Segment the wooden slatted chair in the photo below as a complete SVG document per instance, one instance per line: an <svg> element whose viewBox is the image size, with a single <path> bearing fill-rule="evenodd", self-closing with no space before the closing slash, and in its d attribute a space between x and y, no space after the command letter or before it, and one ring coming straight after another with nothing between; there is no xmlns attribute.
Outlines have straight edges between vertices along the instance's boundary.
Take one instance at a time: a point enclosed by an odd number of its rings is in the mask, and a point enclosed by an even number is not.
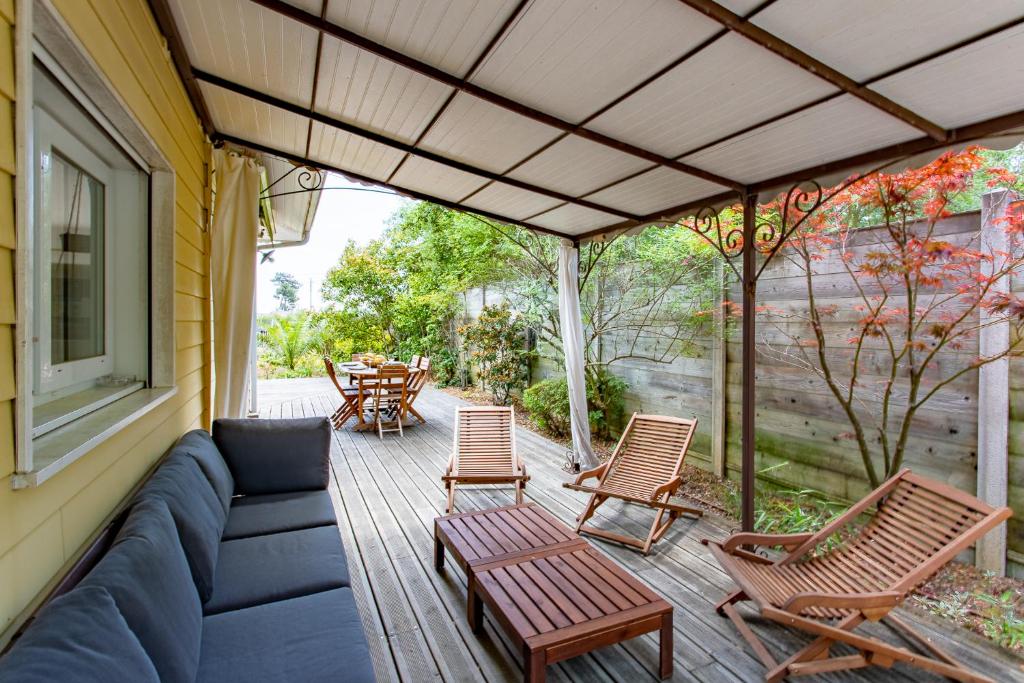
<svg viewBox="0 0 1024 683"><path fill-rule="evenodd" d="M325 356L324 361L326 372L342 398L342 402L330 417L331 422L334 429L341 429L347 421L353 418L358 413L358 402L359 386L354 384L344 385L338 379L334 365L331 359ZM364 397L368 396L370 392L364 391Z"/></svg>
<svg viewBox="0 0 1024 683"><path fill-rule="evenodd" d="M419 372L411 376L409 385L408 408L408 412L422 424L426 422L425 418L415 409L414 404L423 387L429 379L431 360L429 357L413 357L419 361L412 366L418 368Z"/></svg>
<svg viewBox="0 0 1024 683"><path fill-rule="evenodd" d="M697 421L666 416L644 415L634 413L609 460L599 467L581 473L572 484L562 484L567 488L592 494L586 507L577 520L576 533L586 533L641 549L646 555L654 543L662 538L677 518L684 514L701 517L701 510L668 502L682 483L680 474ZM642 540L585 525L599 506L610 497L649 506L658 511L647 538ZM584 486L582 482L592 478L599 479L595 487Z"/></svg>
<svg viewBox="0 0 1024 683"><path fill-rule="evenodd" d="M529 477L526 473L526 467L519 457L516 446L514 408L508 407L486 406L482 407L457 407L456 412L453 450L445 473L442 478L448 494L446 513L452 513L454 506L455 488L456 484L487 484L510 483L515 487L516 503L522 503L524 489Z"/></svg>
<svg viewBox="0 0 1024 683"><path fill-rule="evenodd" d="M379 435L382 440L384 432L397 432L404 437L403 422L408 412L408 388L409 372L406 366L398 364L384 364L380 369L371 393L370 404L374 412L374 422ZM384 427L389 424L389 428Z"/></svg>
<svg viewBox="0 0 1024 683"><path fill-rule="evenodd" d="M891 612L917 587L995 526L1012 516L1008 508L994 508L950 486L903 470L815 534L775 535L736 533L721 544L703 540L739 588L715 607L719 613L730 618L764 664L767 681L778 681L786 677L854 669L874 665L888 667L898 661L961 681L991 681L987 677L971 672ZM814 636L814 640L784 661L776 661L733 606L740 601L751 601L763 617ZM935 658L853 631L866 620L882 621ZM781 546L791 552L775 562L743 548ZM856 654L829 656L834 643L852 646Z"/></svg>

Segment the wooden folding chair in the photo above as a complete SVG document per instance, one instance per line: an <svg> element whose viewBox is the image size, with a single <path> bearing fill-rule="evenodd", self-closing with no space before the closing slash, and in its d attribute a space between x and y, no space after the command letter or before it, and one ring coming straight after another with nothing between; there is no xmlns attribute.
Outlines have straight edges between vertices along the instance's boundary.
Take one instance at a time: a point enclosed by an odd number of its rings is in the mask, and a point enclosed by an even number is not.
<svg viewBox="0 0 1024 683"><path fill-rule="evenodd" d="M339 429L358 412L358 403L359 387L355 385L342 385L338 379L333 362L330 358L325 356L324 361L326 372L342 398L342 402L330 417L331 422L334 429ZM369 394L364 391L364 396Z"/></svg>
<svg viewBox="0 0 1024 683"><path fill-rule="evenodd" d="M372 389L370 405L374 411L374 422L379 435L382 440L385 432L397 432L403 436L403 421L407 413L408 407L407 401L409 372L407 367L403 365L382 365L379 371L378 377ZM393 425L385 430L384 424Z"/></svg>
<svg viewBox="0 0 1024 683"><path fill-rule="evenodd" d="M592 494L586 507L577 520L576 533L586 533L641 549L646 555L654 543L662 538L677 518L683 514L702 516L701 510L668 502L670 497L677 491L682 482L680 474L697 421L667 416L645 415L634 413L609 460L599 467L581 473L572 484L562 484L567 488ZM647 538L642 540L585 525L599 506L611 497L648 506L658 510ZM598 483L593 487L584 486L583 481L598 477ZM663 522L666 512L669 518Z"/></svg>
<svg viewBox="0 0 1024 683"><path fill-rule="evenodd" d="M457 407L456 412L453 450L445 473L442 478L448 493L446 513L451 513L454 509L455 484L486 484L511 483L515 486L516 503L522 503L524 487L529 479L524 464L518 456L516 445L514 409L510 407L485 406L481 407Z"/></svg>
<svg viewBox="0 0 1024 683"><path fill-rule="evenodd" d="M765 681L779 681L786 677L854 669L875 665L887 668L898 661L960 681L992 681L969 670L891 612L917 587L990 530L1011 516L1009 508L995 508L950 486L903 470L815 534L774 535L737 532L721 544L703 540L739 588L716 606L718 613L729 617L766 666ZM814 636L813 641L780 663L776 661L733 606L740 601L751 601L763 617ZM853 631L865 621L881 621L935 658ZM791 552L775 562L744 548L780 546ZM855 654L830 655L833 644L852 646Z"/></svg>
<svg viewBox="0 0 1024 683"><path fill-rule="evenodd" d="M431 363L430 357L420 357L416 356L417 362L413 367L419 368L419 372L412 375L410 379L407 411L422 424L425 424L425 418L415 409L414 404L423 387L429 379L429 374Z"/></svg>

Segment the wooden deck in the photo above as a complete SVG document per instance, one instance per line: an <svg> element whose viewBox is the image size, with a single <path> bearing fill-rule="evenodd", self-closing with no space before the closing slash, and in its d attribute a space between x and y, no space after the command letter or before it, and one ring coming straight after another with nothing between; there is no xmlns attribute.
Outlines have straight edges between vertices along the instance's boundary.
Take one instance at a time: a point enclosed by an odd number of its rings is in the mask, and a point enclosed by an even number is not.
<svg viewBox="0 0 1024 683"><path fill-rule="evenodd" d="M521 656L510 648L487 614L481 636L472 634L465 620L466 579L455 566L439 574L433 568L433 519L443 513L446 499L440 478L450 452L454 409L460 400L427 387L416 404L429 423L407 429L404 437L387 433L383 441L374 433L355 434L349 427L336 432L331 454L334 495L354 589L379 681L521 681ZM727 619L717 616L712 607L731 585L699 539L724 537L729 530L724 520L707 515L699 520L681 519L647 557L614 544L597 541L591 543L667 599L674 607L674 681L763 681L763 668ZM548 667L550 681L640 682L657 680L658 646L655 633ZM585 495L560 488L569 477L560 469L565 449L524 429L517 434L520 452L532 477L526 495L569 525L585 503ZM937 642L974 669L1000 681L1024 681L1020 662L970 633L904 614ZM312 381L306 395L291 384L260 383L261 416L275 418L331 414L339 398L322 392L323 384ZM593 523L616 532L644 535L651 521L649 509L611 501L601 508ZM898 664L890 670L873 668L818 677L810 680L919 682L944 680ZM511 487L460 488L456 503L460 511L513 503ZM805 642L802 637L752 617L751 624L780 658Z"/></svg>

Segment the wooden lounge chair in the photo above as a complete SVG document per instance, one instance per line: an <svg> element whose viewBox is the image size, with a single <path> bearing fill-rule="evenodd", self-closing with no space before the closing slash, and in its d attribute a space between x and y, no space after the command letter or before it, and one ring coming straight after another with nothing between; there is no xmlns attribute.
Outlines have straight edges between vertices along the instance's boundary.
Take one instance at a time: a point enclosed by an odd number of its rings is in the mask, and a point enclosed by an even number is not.
<svg viewBox="0 0 1024 683"><path fill-rule="evenodd" d="M986 677L969 671L891 612L916 588L979 538L1012 515L1008 508L994 508L955 488L903 470L815 534L776 535L736 533L720 544L703 540L739 588L716 606L719 613L730 618L766 667L765 681L778 681L786 677L854 669L874 665L888 667L898 661L961 681L991 681ZM733 606L748 599L766 619L814 635L814 640L784 661L776 661ZM929 657L853 631L864 620L881 621L935 657ZM781 546L790 552L775 562L744 548L753 546ZM832 645L852 646L854 653L830 654ZM831 538L834 546L823 546ZM832 536L842 534L838 543Z"/></svg>
<svg viewBox="0 0 1024 683"><path fill-rule="evenodd" d="M323 360L329 377L341 396L342 402L330 417L331 422L334 429L339 429L358 412L358 400L359 386L353 384L343 385L338 379L334 365L331 359L325 356ZM364 398L369 393L364 391Z"/></svg>
<svg viewBox="0 0 1024 683"><path fill-rule="evenodd" d="M422 424L426 422L425 418L415 409L414 404L423 387L429 379L429 374L431 363L430 357L421 357L415 356L416 363L410 367L416 367L420 371L410 376L409 389L409 395L407 401L408 412Z"/></svg>
<svg viewBox="0 0 1024 683"><path fill-rule="evenodd" d="M592 494L586 507L577 521L576 532L589 534L642 549L644 554L648 553L653 543L662 538L676 519L683 514L702 516L700 510L668 502L682 483L680 473L697 421L666 416L642 415L634 413L608 462L594 469L582 472L572 484L562 484L567 488ZM609 497L650 506L658 511L647 538L642 540L584 525ZM583 481L596 477L598 481L595 487L584 486ZM669 518L663 522L666 512Z"/></svg>
<svg viewBox="0 0 1024 683"><path fill-rule="evenodd" d="M514 409L510 407L485 406L481 407L461 407L456 409L455 428L453 450L445 473L442 478L448 493L446 512L451 513L454 509L455 484L486 484L509 483L514 484L517 504L523 502L523 491L529 478L525 466L519 458L516 447Z"/></svg>

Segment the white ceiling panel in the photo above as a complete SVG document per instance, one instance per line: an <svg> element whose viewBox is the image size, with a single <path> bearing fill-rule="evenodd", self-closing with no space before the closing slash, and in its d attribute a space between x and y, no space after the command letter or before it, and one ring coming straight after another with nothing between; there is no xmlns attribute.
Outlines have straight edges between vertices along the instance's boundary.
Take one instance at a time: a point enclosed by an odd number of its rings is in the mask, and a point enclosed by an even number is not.
<svg viewBox="0 0 1024 683"><path fill-rule="evenodd" d="M221 133L238 137L292 154L304 155L309 119L262 103L203 82L200 87L217 130Z"/></svg>
<svg viewBox="0 0 1024 683"><path fill-rule="evenodd" d="M518 220L523 220L535 214L548 210L561 203L559 200L543 195L518 188L499 182L495 182L488 185L465 200L464 204L472 208L489 211L504 216Z"/></svg>
<svg viewBox="0 0 1024 683"><path fill-rule="evenodd" d="M421 141L420 147L492 172L504 172L514 164L559 135L560 131L469 95L459 93Z"/></svg>
<svg viewBox="0 0 1024 683"><path fill-rule="evenodd" d="M1020 0L986 0L982 2L967 2L960 0L865 0L826 3L821 0L779 0L755 17L752 22L857 81L863 81L1023 15L1024 5Z"/></svg>
<svg viewBox="0 0 1024 683"><path fill-rule="evenodd" d="M727 134L837 91L833 86L736 34L728 34L590 123L589 128L669 157L674 157Z"/></svg>
<svg viewBox="0 0 1024 683"><path fill-rule="evenodd" d="M1024 26L1018 26L878 82L872 88L918 114L946 128L956 127L1019 110L1024 109ZM998 79L994 82L978 76L992 74Z"/></svg>
<svg viewBox="0 0 1024 683"><path fill-rule="evenodd" d="M463 76L493 36L501 27L513 9L514 3L501 0L348 0L344 2L335 0L328 5L327 19L333 23L358 33L380 44L458 76Z"/></svg>
<svg viewBox="0 0 1024 683"><path fill-rule="evenodd" d="M747 183L751 183L900 142L921 137L920 131L851 96L842 96L684 158L686 163Z"/></svg>
<svg viewBox="0 0 1024 683"><path fill-rule="evenodd" d="M510 177L536 185L543 186L570 195L577 196L590 192L649 166L650 162L579 137L569 135L506 175Z"/></svg>
<svg viewBox="0 0 1024 683"><path fill-rule="evenodd" d="M728 188L664 167L659 167L587 196L588 200L636 214L645 215L729 190Z"/></svg>
<svg viewBox="0 0 1024 683"><path fill-rule="evenodd" d="M416 73L330 37L324 38L316 106L317 111L387 136L411 143L416 139L450 93L452 89Z"/></svg>
<svg viewBox="0 0 1024 683"><path fill-rule="evenodd" d="M608 0L600 2L564 2L540 1L532 4L471 79L475 83L543 111L576 122L590 115L626 91L638 81L652 74L719 29L720 25L678 2L667 0Z"/></svg>
<svg viewBox="0 0 1024 683"><path fill-rule="evenodd" d="M566 204L531 219L530 223L566 234L575 235L599 228L622 222L622 218L615 215L575 205Z"/></svg>
<svg viewBox="0 0 1024 683"><path fill-rule="evenodd" d="M392 181L395 185L425 193L450 201L457 201L483 186L488 181L484 178L418 157L409 157L395 175Z"/></svg>
<svg viewBox="0 0 1024 683"><path fill-rule="evenodd" d="M357 136L314 122L311 133L309 157L313 160L376 179L385 182L404 156L402 152Z"/></svg>
<svg viewBox="0 0 1024 683"><path fill-rule="evenodd" d="M317 38L316 31L246 0L222 0L218 2L203 0L173 0L171 4L176 23L193 66L229 80L294 103L309 106L311 100Z"/></svg>

